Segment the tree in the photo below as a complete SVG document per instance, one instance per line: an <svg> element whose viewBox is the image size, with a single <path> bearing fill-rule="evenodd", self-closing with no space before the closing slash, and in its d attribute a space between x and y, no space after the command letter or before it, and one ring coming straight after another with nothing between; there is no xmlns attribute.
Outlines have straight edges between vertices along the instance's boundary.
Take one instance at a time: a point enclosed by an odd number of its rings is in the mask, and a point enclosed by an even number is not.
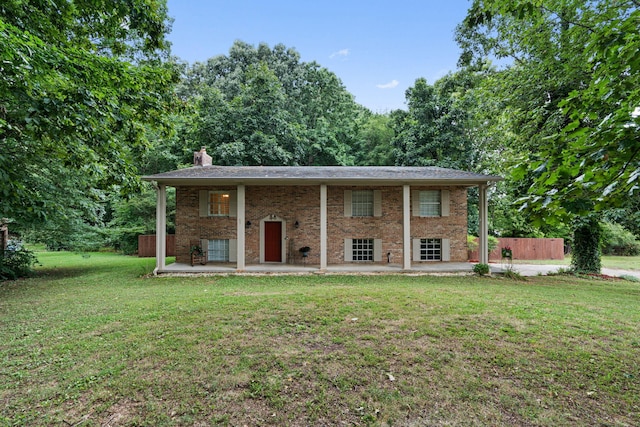
<svg viewBox="0 0 640 427"><path fill-rule="evenodd" d="M196 63L186 71L184 81L177 92L181 98L195 101L199 117L194 129L192 139L209 148L216 164L270 165L331 165L352 163L350 148L355 138L355 121L359 108L336 75L314 63L300 62L300 55L294 50L278 44L272 49L265 44L254 47L242 42L235 42L227 56L223 55L212 58L205 63Z"/></svg>
<svg viewBox="0 0 640 427"><path fill-rule="evenodd" d="M357 139L353 149L353 153L355 160L355 164L363 166L377 166L394 165L395 159L392 142L394 135L391 115L373 113L368 110L363 108L358 119Z"/></svg>
<svg viewBox="0 0 640 427"><path fill-rule="evenodd" d="M638 108L640 104L639 79L640 60L637 54L640 47L640 37L637 30L640 18L637 2L608 0L597 2L553 0L539 1L475 0L458 32L458 39L464 51L462 61L469 66L489 53L501 58L510 58L512 63L500 73L501 82L494 93L504 97L509 110L509 122L515 136L511 149L519 154L519 163L512 178L530 183L522 205L542 223L555 219L566 222L571 218L587 218L575 224L588 224L589 213L619 204L629 197L637 198L640 178L640 148ZM577 241L593 244L597 240L580 237ZM586 250L582 252L598 256L597 250ZM598 268L599 262L583 263ZM579 232L590 230L588 225Z"/></svg>
<svg viewBox="0 0 640 427"><path fill-rule="evenodd" d="M3 3L0 7L0 126L0 217L11 219L17 228L90 213L96 209L94 202L102 197L100 193L115 186L126 192L138 187L137 172L132 162L132 153L145 147L145 125L161 126L174 76L172 67L164 63L167 47L164 37L169 29L165 1L129 0L115 3L79 0L71 2L28 1Z"/></svg>
<svg viewBox="0 0 640 427"><path fill-rule="evenodd" d="M414 86L406 90L408 113L396 112L394 116L395 136L393 140L397 165L437 166L461 169L471 169L475 163L474 156L473 142L467 129L471 116L465 102L465 91L469 89L464 73L446 75L432 86L423 78L417 79Z"/></svg>

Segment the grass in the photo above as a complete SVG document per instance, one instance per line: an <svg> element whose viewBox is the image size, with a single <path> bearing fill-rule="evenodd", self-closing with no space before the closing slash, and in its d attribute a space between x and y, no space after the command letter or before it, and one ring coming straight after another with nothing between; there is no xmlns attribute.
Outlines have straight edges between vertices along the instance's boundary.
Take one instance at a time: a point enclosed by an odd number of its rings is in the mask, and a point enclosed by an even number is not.
<svg viewBox="0 0 640 427"><path fill-rule="evenodd" d="M601 259L602 267L615 269L632 270L640 271L640 256L602 256ZM570 255L561 260L514 260L514 264L533 264L556 265L564 265L568 266L572 263Z"/></svg>
<svg viewBox="0 0 640 427"><path fill-rule="evenodd" d="M233 276L148 278L154 261L107 254L40 253L41 267L38 277L0 285L0 424L61 426L304 425L640 425L640 284L626 281L586 280L563 276L530 278L525 282L497 278L390 275L370 276Z"/></svg>

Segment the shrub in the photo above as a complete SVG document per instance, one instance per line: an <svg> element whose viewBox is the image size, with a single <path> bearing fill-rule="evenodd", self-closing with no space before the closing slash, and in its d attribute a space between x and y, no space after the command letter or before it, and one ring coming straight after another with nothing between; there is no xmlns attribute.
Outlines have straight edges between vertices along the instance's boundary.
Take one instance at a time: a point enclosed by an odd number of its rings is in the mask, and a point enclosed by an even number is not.
<svg viewBox="0 0 640 427"><path fill-rule="evenodd" d="M601 230L600 225L595 215L579 218L575 221L574 238L574 245L571 265L573 270L577 273L599 273L601 269L600 248L600 242Z"/></svg>
<svg viewBox="0 0 640 427"><path fill-rule="evenodd" d="M504 271L503 276L506 278L517 281L527 281L526 277L524 276L520 273L512 268L508 268Z"/></svg>
<svg viewBox="0 0 640 427"><path fill-rule="evenodd" d="M479 239L477 236L469 235L467 237L467 247L469 251L473 251L478 250L479 243ZM499 241L496 237L489 235L487 243L489 253L493 251L498 245Z"/></svg>
<svg viewBox="0 0 640 427"><path fill-rule="evenodd" d="M33 252L19 244L14 246L8 246L12 249L0 250L0 280L13 280L30 275L33 270L33 266L38 262L36 257Z"/></svg>
<svg viewBox="0 0 640 427"><path fill-rule="evenodd" d="M483 276L489 274L490 270L489 265L487 264L481 263L477 263L479 264L475 264L473 268L473 272L481 276Z"/></svg>
<svg viewBox="0 0 640 427"><path fill-rule="evenodd" d="M479 245L478 241L478 237L472 235L468 235L467 238L467 247L469 251L473 251L477 250Z"/></svg>
<svg viewBox="0 0 640 427"><path fill-rule="evenodd" d="M633 234L620 225L615 223L607 222L602 222L602 232L601 249L603 254L608 255L635 256L640 254L640 243Z"/></svg>

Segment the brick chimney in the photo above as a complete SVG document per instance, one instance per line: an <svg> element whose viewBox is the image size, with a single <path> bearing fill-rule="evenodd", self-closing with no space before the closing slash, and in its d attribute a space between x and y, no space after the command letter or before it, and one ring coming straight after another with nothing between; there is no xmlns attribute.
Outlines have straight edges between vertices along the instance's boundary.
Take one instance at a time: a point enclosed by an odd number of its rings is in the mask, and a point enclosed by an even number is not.
<svg viewBox="0 0 640 427"><path fill-rule="evenodd" d="M202 146L200 151L198 151L194 152L193 162L194 166L211 166L212 164L212 157L207 154L206 151L206 147Z"/></svg>

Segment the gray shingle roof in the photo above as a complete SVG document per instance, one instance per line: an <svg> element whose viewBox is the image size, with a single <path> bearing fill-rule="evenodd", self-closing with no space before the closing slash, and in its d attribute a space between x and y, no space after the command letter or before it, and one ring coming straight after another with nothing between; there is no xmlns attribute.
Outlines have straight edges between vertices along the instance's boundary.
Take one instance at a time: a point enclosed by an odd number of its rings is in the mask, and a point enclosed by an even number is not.
<svg viewBox="0 0 640 427"><path fill-rule="evenodd" d="M218 184L287 185L325 184L398 185L402 183L423 184L474 185L503 180L498 176L480 174L452 169L436 167L400 167L378 166L197 166L143 177L143 180L156 182L169 185L207 185Z"/></svg>

